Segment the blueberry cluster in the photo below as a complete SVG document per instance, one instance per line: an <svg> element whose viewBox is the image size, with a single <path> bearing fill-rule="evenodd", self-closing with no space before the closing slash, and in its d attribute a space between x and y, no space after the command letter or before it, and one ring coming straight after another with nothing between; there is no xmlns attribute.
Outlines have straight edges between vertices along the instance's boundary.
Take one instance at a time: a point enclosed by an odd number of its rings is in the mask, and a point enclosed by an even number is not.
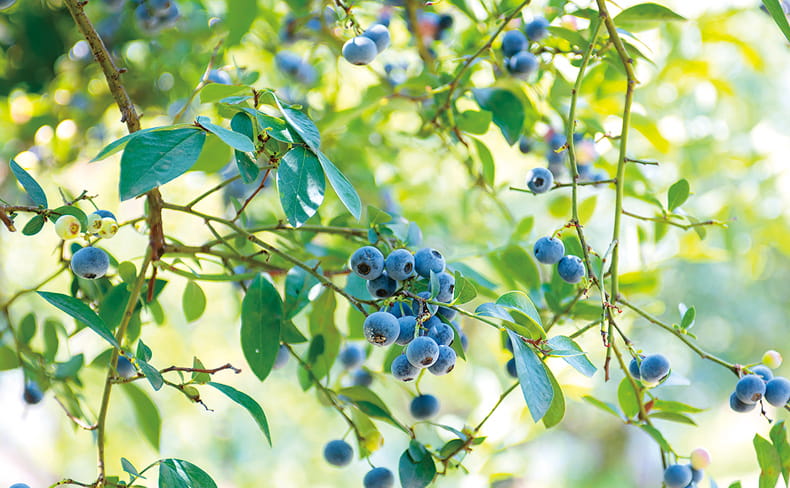
<svg viewBox="0 0 790 488"><path fill-rule="evenodd" d="M353 460L353 449L350 444L340 438L329 442L325 445L323 453L325 460L330 464L339 467L347 466ZM389 469L382 467L376 467L368 471L363 479L363 484L365 488L390 488L394 487L395 481L394 475Z"/></svg>
<svg viewBox="0 0 790 488"><path fill-rule="evenodd" d="M697 448L690 453L690 464L673 464L667 467L664 472L664 483L667 488L697 488L698 484L702 481L704 475L703 470L709 466L711 461L710 453L705 448Z"/></svg>
<svg viewBox="0 0 790 488"><path fill-rule="evenodd" d="M564 281L574 284L580 282L585 275L585 268L582 259L574 255L565 255L565 248L563 242L559 239L555 237L542 237L536 241L533 249L536 259L543 264L557 264L557 271L559 275Z"/></svg>
<svg viewBox="0 0 790 488"><path fill-rule="evenodd" d="M116 234L119 228L116 218L112 213L106 210L97 210L87 216L87 226L86 235L90 234L104 238L111 238ZM82 229L81 224L78 218L72 215L64 214L59 217L55 222L55 230L58 236L64 240L68 240L76 238L81 234Z"/></svg>
<svg viewBox="0 0 790 488"><path fill-rule="evenodd" d="M522 78L526 78L537 71L539 64L537 57L529 51L529 43L540 41L548 35L548 21L542 17L537 17L525 26L524 33L520 30L511 30L506 32L503 37L501 46L505 59L505 66L512 75Z"/></svg>
<svg viewBox="0 0 790 488"><path fill-rule="evenodd" d="M135 17L139 25L143 30L153 33L169 28L174 27L181 14L178 5L175 0L133 0L137 6L135 9Z"/></svg>
<svg viewBox="0 0 790 488"><path fill-rule="evenodd" d="M275 64L282 72L302 84L310 85L316 82L318 74L315 68L297 54L288 50L284 50L277 53L275 57Z"/></svg>
<svg viewBox="0 0 790 488"><path fill-rule="evenodd" d="M661 354L654 354L650 355L641 355L637 358L633 358L629 364L629 372L634 378L640 380L645 386L650 387L656 386L666 378L669 374L671 369L669 360Z"/></svg>
<svg viewBox="0 0 790 488"><path fill-rule="evenodd" d="M362 34L346 41L342 48L342 56L350 63L356 65L366 65L373 61L377 55L387 48L390 44L390 34L388 28L382 24L378 23L373 25Z"/></svg>
<svg viewBox="0 0 790 488"><path fill-rule="evenodd" d="M783 377L775 377L771 369L763 364L750 368L751 373L741 377L735 385L735 390L730 397L730 408L739 413L748 412L754 409L757 403L763 399L773 406L782 408L790 401L790 380Z"/></svg>
<svg viewBox="0 0 790 488"><path fill-rule="evenodd" d="M360 345L352 343L346 345L340 352L338 356L338 360L342 367L350 373L351 377L351 384L354 386L361 386L368 387L372 384L373 378L372 374L368 370L361 368L366 358L366 352Z"/></svg>

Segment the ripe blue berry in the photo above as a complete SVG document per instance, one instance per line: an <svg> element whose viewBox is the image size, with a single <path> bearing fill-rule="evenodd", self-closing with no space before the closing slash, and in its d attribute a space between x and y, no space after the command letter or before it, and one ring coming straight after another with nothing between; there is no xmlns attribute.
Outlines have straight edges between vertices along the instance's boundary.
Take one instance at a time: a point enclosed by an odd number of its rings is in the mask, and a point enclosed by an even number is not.
<svg viewBox="0 0 790 488"><path fill-rule="evenodd" d="M72 270L77 276L87 279L97 279L103 277L106 273L109 267L109 257L106 252L98 248L89 246L79 249L72 257L70 265Z"/></svg>
<svg viewBox="0 0 790 488"><path fill-rule="evenodd" d="M766 390L766 385L762 378L753 374L743 376L736 384L735 391L736 396L744 403L755 403L761 399Z"/></svg>
<svg viewBox="0 0 790 488"><path fill-rule="evenodd" d="M295 76L303 62L300 56L291 51L284 50L279 52L275 56L275 65L286 74L291 76Z"/></svg>
<svg viewBox="0 0 790 488"><path fill-rule="evenodd" d="M704 476L704 474L703 470L699 469L694 469L690 463L688 466L692 473L692 481L693 483L697 483L701 482Z"/></svg>
<svg viewBox="0 0 790 488"><path fill-rule="evenodd" d="M752 373L762 378L763 382L768 382L774 378L773 373L770 368L763 365L759 365L751 368Z"/></svg>
<svg viewBox="0 0 790 488"><path fill-rule="evenodd" d="M506 364L506 370L508 374L509 375L514 378L518 378L515 358L511 358Z"/></svg>
<svg viewBox="0 0 790 488"><path fill-rule="evenodd" d="M640 365L636 358L633 358L629 364L629 371L632 376L636 379L641 379L640 369ZM640 354L640 360L643 360L645 356Z"/></svg>
<svg viewBox="0 0 790 488"><path fill-rule="evenodd" d="M539 41L545 38L549 34L548 30L549 22L545 18L541 17L536 17L535 19L526 25L525 29L526 35L530 41Z"/></svg>
<svg viewBox="0 0 790 488"><path fill-rule="evenodd" d="M439 351L438 358L435 363L428 368L429 372L435 375L439 376L447 374L454 369L456 361L456 353L452 348L446 345L439 345Z"/></svg>
<svg viewBox="0 0 790 488"><path fill-rule="evenodd" d="M345 466L351 463L353 456L353 449L346 441L337 439L339 440L332 440L325 445L324 452L324 459L330 464L340 467Z"/></svg>
<svg viewBox="0 0 790 488"><path fill-rule="evenodd" d="M30 488L30 486L24 483L16 483L12 485L8 488ZM2 3L0 3L0 9L4 8ZM12 4L17 0L11 0L11 4Z"/></svg>
<svg viewBox="0 0 790 488"><path fill-rule="evenodd" d="M531 151L532 147L532 141L528 138L525 136L523 134L520 138L519 143L519 149L523 154L527 154Z"/></svg>
<svg viewBox="0 0 790 488"><path fill-rule="evenodd" d="M776 407L784 407L790 400L790 381L783 377L776 377L767 383L764 395L765 398L768 403Z"/></svg>
<svg viewBox="0 0 790 488"><path fill-rule="evenodd" d="M534 168L527 174L527 187L533 192L539 194L547 192L553 184L554 178L551 172L545 168L537 167L539 168Z"/></svg>
<svg viewBox="0 0 790 488"><path fill-rule="evenodd" d="M363 363L365 359L365 352L362 347L356 344L347 344L340 352L338 356L339 361L345 369L352 369L360 367Z"/></svg>
<svg viewBox="0 0 790 488"><path fill-rule="evenodd" d="M134 377L137 373L136 369L130 360L124 356L119 356L117 361L117 365L116 369L119 376L123 378L128 379Z"/></svg>
<svg viewBox="0 0 790 488"><path fill-rule="evenodd" d="M437 361L439 352L439 347L435 340L426 336L421 336L414 339L406 348L406 356L409 362L414 366L418 368L426 368L432 365Z"/></svg>
<svg viewBox="0 0 790 488"><path fill-rule="evenodd" d="M583 262L579 257L572 255L567 255L560 260L557 267L558 274L563 280L569 283L578 283L585 274L585 270Z"/></svg>
<svg viewBox="0 0 790 488"><path fill-rule="evenodd" d="M415 270L421 277L430 278L430 271L437 273L441 273L445 268L445 260L442 254L437 250L430 248L422 248L416 252L414 256L415 262Z"/></svg>
<svg viewBox="0 0 790 488"><path fill-rule="evenodd" d="M503 35L502 42L502 48L504 56L509 58L522 51L526 51L528 47L528 41L525 35L520 30L510 30Z"/></svg>
<svg viewBox="0 0 790 488"><path fill-rule="evenodd" d="M232 84L232 80L229 74L225 70L212 69L209 73L207 77L207 81L219 84L229 85Z"/></svg>
<svg viewBox="0 0 790 488"><path fill-rule="evenodd" d="M380 277L384 270L384 256L378 249L372 246L364 246L353 253L350 259L350 267L355 274L364 279L371 280Z"/></svg>
<svg viewBox="0 0 790 488"><path fill-rule="evenodd" d="M448 303L453 300L454 294L455 277L447 272L443 272L438 274L437 278L439 283L439 292L437 295L436 299L441 302Z"/></svg>
<svg viewBox="0 0 790 488"><path fill-rule="evenodd" d="M378 50L375 42L368 37L358 36L346 41L342 48L342 56L350 63L356 65L365 65L371 62L375 58L378 53Z"/></svg>
<svg viewBox="0 0 790 488"><path fill-rule="evenodd" d="M754 409L756 405L755 403L745 403L741 401L738 397L734 391L730 397L729 403L732 410L739 413L743 413L748 412Z"/></svg>
<svg viewBox="0 0 790 488"><path fill-rule="evenodd" d="M373 377L371 373L364 369L357 369L352 374L352 385L357 386L370 387L373 381Z"/></svg>
<svg viewBox="0 0 790 488"><path fill-rule="evenodd" d="M438 309L437 314L447 319L447 320L451 320L455 318L457 314L456 310L447 307L439 306Z"/></svg>
<svg viewBox="0 0 790 488"><path fill-rule="evenodd" d="M363 332L367 340L372 344L378 346L386 346L394 343L398 336L400 331L400 327L397 318L390 313L378 311L371 314L366 318L363 324Z"/></svg>
<svg viewBox="0 0 790 488"><path fill-rule="evenodd" d="M405 354L401 354L394 359L391 365L391 374L397 379L405 382L410 381L415 379L419 373L419 368L414 367L408 360Z"/></svg>
<svg viewBox="0 0 790 488"><path fill-rule="evenodd" d="M546 264L555 264L561 260L565 253L565 248L564 244L560 239L553 237L542 237L536 241L533 249L536 259L540 262Z"/></svg>
<svg viewBox="0 0 790 488"><path fill-rule="evenodd" d="M522 51L509 58L507 65L509 72L521 78L525 78L537 71L539 64L537 57L531 53L526 51Z"/></svg>
<svg viewBox="0 0 790 488"><path fill-rule="evenodd" d="M281 344L278 350L278 352L273 365L273 369L280 369L286 365L290 356L289 350L286 346Z"/></svg>
<svg viewBox="0 0 790 488"><path fill-rule="evenodd" d="M660 354L653 354L645 357L642 361L640 367L640 374L641 378L645 383L652 384L656 384L666 377L670 370L670 364L668 359L664 356Z"/></svg>
<svg viewBox="0 0 790 488"><path fill-rule="evenodd" d="M399 334L395 342L400 345L407 345L414 339L416 326L416 317L408 315L398 318L399 328Z"/></svg>
<svg viewBox="0 0 790 488"><path fill-rule="evenodd" d="M414 257L407 249L398 249L391 252L387 257L385 261L385 268L387 273L392 279L402 281L407 279L414 275Z"/></svg>
<svg viewBox="0 0 790 488"><path fill-rule="evenodd" d="M38 385L35 381L30 381L26 383L23 393L23 398L26 403L31 404L36 404L40 402L43 398L43 393Z"/></svg>
<svg viewBox="0 0 790 488"><path fill-rule="evenodd" d="M376 467L368 472L363 479L364 488L392 488L395 484L395 479L393 474L389 469L382 467Z"/></svg>
<svg viewBox="0 0 790 488"><path fill-rule="evenodd" d="M412 308L415 314L418 315L426 312L432 315L436 313L438 309L438 305L422 302L420 300L414 299L412 304ZM430 299L430 292L424 291L417 294L417 296L425 300Z"/></svg>
<svg viewBox="0 0 790 488"><path fill-rule="evenodd" d="M387 275L386 270L378 277L372 280L368 281L366 285L369 292L374 298L386 298L392 296L398 288L398 283Z"/></svg>
<svg viewBox="0 0 790 488"><path fill-rule="evenodd" d="M386 311L392 314L397 317L413 315L412 308L405 302L399 301L393 303L388 307Z"/></svg>
<svg viewBox="0 0 790 488"><path fill-rule="evenodd" d="M369 38L373 41L377 49L377 53L380 53L390 45L390 34L387 27L381 24L375 24L363 33L362 36Z"/></svg>
<svg viewBox="0 0 790 488"><path fill-rule="evenodd" d="M429 328L427 336L433 339L439 345L449 346L453 342L454 334L452 327L442 322L441 322ZM433 316L432 319L437 317Z"/></svg>
<svg viewBox="0 0 790 488"><path fill-rule="evenodd" d="M438 412L440 407L438 399L434 396L430 394L422 394L413 399L410 405L410 412L413 417L419 420L423 420L434 417Z"/></svg>
<svg viewBox="0 0 790 488"><path fill-rule="evenodd" d="M686 465L674 464L666 468L664 475L664 481L668 488L684 488L692 482L692 473L690 468Z"/></svg>

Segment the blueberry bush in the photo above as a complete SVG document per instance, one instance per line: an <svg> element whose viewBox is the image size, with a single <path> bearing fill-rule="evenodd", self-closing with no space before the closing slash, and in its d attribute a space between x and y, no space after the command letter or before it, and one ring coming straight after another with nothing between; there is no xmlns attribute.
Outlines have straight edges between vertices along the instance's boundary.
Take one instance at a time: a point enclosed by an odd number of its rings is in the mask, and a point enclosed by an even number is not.
<svg viewBox="0 0 790 488"><path fill-rule="evenodd" d="M788 137L775 127L786 127L788 4L775 0L749 6L564 0L329 1L219 0L0 1L0 236L0 402L0 485L37 486L212 488L219 486L590 486L717 487L774 486L790 483L790 450L785 423L790 384L782 372L784 280L790 266L783 169L769 155ZM4 450L34 453L29 444L47 435L36 462L17 464Z"/></svg>

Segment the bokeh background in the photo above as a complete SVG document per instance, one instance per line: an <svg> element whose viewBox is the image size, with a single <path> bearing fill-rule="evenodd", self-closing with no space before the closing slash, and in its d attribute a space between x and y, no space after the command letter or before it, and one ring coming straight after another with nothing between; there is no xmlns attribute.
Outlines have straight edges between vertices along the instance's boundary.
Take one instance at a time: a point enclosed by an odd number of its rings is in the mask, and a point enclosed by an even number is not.
<svg viewBox="0 0 790 488"><path fill-rule="evenodd" d="M787 42L756 1L660 1L689 19L637 33L634 43L652 63L640 58L630 156L660 161L660 166L630 166L629 176L640 191L666 201L666 189L681 177L689 180L693 194L682 210L702 220L717 219L727 226L708 228L705 239L692 232L625 219L622 268L629 276L628 296L670 323L680 321L679 303L697 307L696 333L703 348L738 364L756 363L766 349L778 349L788 356L787 295L790 266L789 118L790 55ZM474 267L504 291L525 285L487 258L510 244L529 249L536 238L561 228L570 215L569 199L559 191L540 197L507 190L510 185L521 187L528 168L546 165L543 137L550 127L561 128L564 104L550 92L561 76L573 80L573 68L565 57L544 55L541 77L522 90L540 100L526 130L538 147L526 156L507 144L494 126L481 138L492 151L496 163L495 196L477 186L462 146L449 150L442 137L420 132L422 105L390 94L419 86L420 59L397 6L391 24L394 45L368 68L354 67L338 58L339 46L351 33L341 20L328 32L309 32L292 41L280 33L288 18L323 9L322 2L259 1L250 32L237 45L221 50L214 63L236 82L271 88L310 107L328 153L355 185L364 201L420 224L426 244L443 250L450 261ZM201 392L210 413L167 388L152 395L163 420L159 453L144 440L128 396L118 387L112 396L108 441L110 469L120 474L121 455L140 467L160 457L179 457L203 467L222 488L272 486L359 486L369 464L361 460L344 469L331 468L321 459L324 442L344 435L346 426L336 412L322 406L314 391L301 392L293 360L262 384L246 369L238 340L240 289L227 284L201 283L209 299L205 315L188 324L180 307L185 280L172 276L160 300L167 319L142 328L156 366L190 365L195 355L208 366L230 362L246 370L241 374L220 373L216 379L249 393L263 405L271 425L274 448L270 448L245 412L205 387ZM86 190L124 221L141 215L142 201L117 202L118 157L87 164L100 148L125 133L104 81L60 1L23 0L0 15L0 193L6 202L24 202L24 195L6 169L11 157L37 177L52 200ZM606 487L659 485L661 466L658 448L650 438L579 399L587 394L615 403L620 371L606 384L601 371L588 380L556 359L549 363L569 398L566 419L549 432L531 421L518 392L508 397L483 430L487 440L465 460L469 475L456 474L440 480L438 486ZM93 0L86 9L127 73L122 77L147 127L170 124L200 79L223 31L224 1L179 1L181 16L173 28L148 33L135 22L133 6ZM766 436L770 424L757 414L733 414L726 402L736 379L726 370L693 354L677 339L626 312L621 322L639 349L670 356L675 377L688 379L688 385L659 387L661 396L706 408L693 416L699 427L656 421L680 454L703 445L715 460L708 472L722 486L736 480L757 487L758 468L751 441L756 432ZM22 403L23 372L17 369L0 372L0 487L23 481L37 488L66 477L87 481L95 478L94 436L72 426L50 394L36 407ZM497 332L484 324L465 321L470 357L446 377L427 377L420 386L443 401L439 422L459 427L476 424L510 383L503 366L509 357ZM40 281L57 266L57 238L51 226L34 238L0 231L0 301ZM580 99L580 117L600 156L595 165L613 174L617 144L603 135L618 133L623 88L607 78L606 66L594 65ZM477 48L496 24L485 15L495 2L465 2L479 18L473 21L450 1L439 2L426 11L452 14L455 25L434 45L440 68L450 72L462 54ZM608 189L582 189L590 245L603 254L611 236L613 194ZM219 172L191 172L161 189L166 199L182 203L220 181ZM373 388L405 420L413 388L377 374ZM129 225L105 245L113 254L139 263L147 238ZM275 68L274 55L285 48L299 54L315 68L315 79L303 84ZM379 425L387 441L371 458L374 464L394 468L408 441L387 425ZM570 2L532 2L522 20L545 14L557 25L584 28L583 20L557 17L558 8L574 9ZM104 348L84 332L61 344L58 361L83 352L89 364ZM34 296L25 296L10 308L13 321L34 311L40 327L47 318L65 319ZM192 220L166 214L167 233L195 244L210 235ZM105 371L89 365L80 373L85 403L95 414ZM257 197L249 213L255 221L274 222L284 217L271 188ZM353 2L360 22L370 24L388 7L378 2ZM579 341L599 368L605 357L598 332L592 331ZM488 86L507 77L483 61L472 77L476 86ZM445 432L421 424L417 433L432 446L448 439ZM319 216L324 224L344 212L335 197L329 197ZM387 83L384 64L401 66L406 89ZM652 205L630 197L625 208L648 216L656 212ZM195 102L186 108L185 122L197 114L214 115L211 106ZM225 214L229 208L219 195L205 203L205 210ZM535 222L529 233L514 232L515 223L531 215ZM584 323L565 321L553 330L566 335ZM66 292L70 280L62 276L45 289ZM376 350L367 362L376 371L385 354ZM345 310L337 315L339 329L349 331ZM338 368L331 375L340 384L348 381ZM768 416L784 420L787 413L770 410ZM475 107L469 96L458 105ZM498 483L512 474L518 481ZM154 486L154 476L140 484Z"/></svg>

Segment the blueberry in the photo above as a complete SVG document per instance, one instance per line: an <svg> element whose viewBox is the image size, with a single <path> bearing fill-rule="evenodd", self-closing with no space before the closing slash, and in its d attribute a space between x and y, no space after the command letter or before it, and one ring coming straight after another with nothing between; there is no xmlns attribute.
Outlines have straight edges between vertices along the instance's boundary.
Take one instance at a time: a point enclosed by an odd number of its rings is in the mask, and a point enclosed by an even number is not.
<svg viewBox="0 0 790 488"><path fill-rule="evenodd" d="M438 399L434 396L430 394L421 394L413 399L410 405L410 412L413 417L419 420L425 420L434 417L438 412L440 407Z"/></svg>
<svg viewBox="0 0 790 488"><path fill-rule="evenodd" d="M307 85L311 85L315 83L318 76L318 74L316 70L313 66L306 62L301 62L293 76L299 82Z"/></svg>
<svg viewBox="0 0 790 488"><path fill-rule="evenodd" d="M109 267L109 257L106 252L98 248L88 246L83 248L73 254L70 265L72 270L77 276L87 279L95 279L103 277L106 273Z"/></svg>
<svg viewBox="0 0 790 488"><path fill-rule="evenodd" d="M346 41L342 48L342 56L350 63L356 65L365 65L371 62L375 58L378 53L378 50L375 42L368 37L358 36Z"/></svg>
<svg viewBox="0 0 790 488"><path fill-rule="evenodd" d="M137 375L137 371L135 367L129 359L124 356L119 356L117 361L117 365L116 370L119 376L123 378L128 379L133 377Z"/></svg>
<svg viewBox="0 0 790 488"><path fill-rule="evenodd" d="M373 381L373 377L371 373L364 369L357 369L352 374L352 385L357 386L370 387Z"/></svg>
<svg viewBox="0 0 790 488"><path fill-rule="evenodd" d="M175 26L176 22L180 17L180 11L175 1L171 1L168 9L164 12L160 12L156 19L157 24L157 28L163 29Z"/></svg>
<svg viewBox="0 0 790 488"><path fill-rule="evenodd" d="M416 326L416 317L408 315L398 318L399 328L399 334L395 342L400 345L408 345L414 338Z"/></svg>
<svg viewBox="0 0 790 488"><path fill-rule="evenodd" d="M446 345L439 345L439 352L437 361L428 368L429 372L435 375L439 376L447 374L454 369L456 361L456 353L452 348Z"/></svg>
<svg viewBox="0 0 790 488"><path fill-rule="evenodd" d="M392 314L396 317L400 317L404 316L413 315L413 312L410 306L405 302L399 301L393 303L388 307L386 311Z"/></svg>
<svg viewBox="0 0 790 488"><path fill-rule="evenodd" d="M422 329L420 335L427 335L427 332L434 327L439 325L443 323L440 318L434 315L425 320L422 324Z"/></svg>
<svg viewBox="0 0 790 488"><path fill-rule="evenodd" d="M754 367L750 368L753 374L755 374L763 379L764 382L767 382L774 378L773 373L770 368L762 365L759 365Z"/></svg>
<svg viewBox="0 0 790 488"><path fill-rule="evenodd" d="M275 56L275 63L278 68L286 74L295 77L300 67L303 63L301 57L292 51L285 50L278 52Z"/></svg>
<svg viewBox="0 0 790 488"><path fill-rule="evenodd" d="M367 282L367 289L373 298L386 298L392 296L398 288L398 283L387 275L386 270L378 277Z"/></svg>
<svg viewBox="0 0 790 488"><path fill-rule="evenodd" d="M629 364L629 373L636 379L641 379L640 369L640 365L636 358L633 358ZM640 360L643 360L645 356L640 354Z"/></svg>
<svg viewBox="0 0 790 488"><path fill-rule="evenodd" d="M688 466L692 473L692 482L694 483L698 483L702 480L704 476L704 472L700 469L694 469L690 463Z"/></svg>
<svg viewBox="0 0 790 488"><path fill-rule="evenodd" d="M509 375L514 378L518 377L515 358L510 358L506 364L506 370L508 374Z"/></svg>
<svg viewBox="0 0 790 488"><path fill-rule="evenodd" d="M767 383L764 395L765 398L768 403L776 407L784 407L790 400L790 381L783 377L776 377Z"/></svg>
<svg viewBox="0 0 790 488"><path fill-rule="evenodd" d="M443 14L439 16L438 23L438 27L440 30L444 30L448 29L452 27L454 23L453 17L449 14Z"/></svg>
<svg viewBox="0 0 790 488"><path fill-rule="evenodd" d="M526 25L525 29L526 35L530 41L539 41L543 39L548 36L548 30L549 22L545 18L541 17L536 17L535 19Z"/></svg>
<svg viewBox="0 0 790 488"><path fill-rule="evenodd" d="M549 150L546 155L546 159L548 164L548 169L556 179L562 174L562 171L565 167L565 153L561 152L556 152L553 150Z"/></svg>
<svg viewBox="0 0 790 488"><path fill-rule="evenodd" d="M372 246L364 246L353 253L350 259L350 267L355 274L364 279L368 280L372 280L381 276L384 270L384 256L378 249Z"/></svg>
<svg viewBox="0 0 790 488"><path fill-rule="evenodd" d="M405 354L401 354L394 359L391 365L391 373L395 378L404 382L414 380L419 373L419 368L414 367L408 360Z"/></svg>
<svg viewBox="0 0 790 488"><path fill-rule="evenodd" d="M431 327L428 331L427 337L431 338L439 345L449 346L453 342L454 336L453 328L450 326L442 322Z"/></svg>
<svg viewBox="0 0 790 488"><path fill-rule="evenodd" d="M667 376L670 370L670 364L668 359L664 356L660 354L653 354L645 357L642 361L640 367L640 376L643 381L649 384L657 383Z"/></svg>
<svg viewBox="0 0 790 488"><path fill-rule="evenodd" d="M366 357L364 349L356 344L347 344L340 352L338 356L339 361L345 369L352 369L360 367L363 363Z"/></svg>
<svg viewBox="0 0 790 488"><path fill-rule="evenodd" d="M528 138L526 136L522 135L519 140L519 149L523 154L527 154L531 151L532 147L532 141Z"/></svg>
<svg viewBox="0 0 790 488"><path fill-rule="evenodd" d="M169 8L171 4L171 0L146 0L149 7L156 15L160 15L166 13Z"/></svg>
<svg viewBox="0 0 790 488"><path fill-rule="evenodd" d="M596 183L596 187L600 185L604 181L610 179L608 174L602 170L596 170L591 173L590 177L590 181Z"/></svg>
<svg viewBox="0 0 790 488"><path fill-rule="evenodd" d="M393 474L389 469L382 467L376 467L367 472L363 479L364 488L392 488L395 484L395 479Z"/></svg>
<svg viewBox="0 0 790 488"><path fill-rule="evenodd" d="M105 210L97 210L87 216L87 227L88 231L97 234L102 229L103 225L103 219L108 218L115 220L117 223L117 220L112 212Z"/></svg>
<svg viewBox="0 0 790 488"><path fill-rule="evenodd" d="M502 42L502 48L504 56L509 58L520 52L525 51L528 47L528 41L525 35L520 30L510 30L503 35Z"/></svg>
<svg viewBox="0 0 790 488"><path fill-rule="evenodd" d="M507 65L509 72L522 78L526 78L538 70L539 65L538 58L531 53L526 51L522 51L509 58Z"/></svg>
<svg viewBox="0 0 790 488"><path fill-rule="evenodd" d="M755 403L761 399L766 390L766 385L762 378L754 374L744 375L736 384L735 391L736 396L744 403Z"/></svg>
<svg viewBox="0 0 790 488"><path fill-rule="evenodd" d="M434 364L438 360L439 347L435 340L426 336L421 336L414 339L406 348L406 357L412 365L418 368L426 368Z"/></svg>
<svg viewBox="0 0 790 488"><path fill-rule="evenodd" d="M43 398L43 393L38 385L35 381L30 381L26 383L23 393L23 398L26 403L31 404L36 404L40 402Z"/></svg>
<svg viewBox="0 0 790 488"><path fill-rule="evenodd" d="M445 260L442 254L438 250L430 248L422 248L416 252L414 256L415 262L415 270L419 276L430 278L430 271L437 273L441 273L445 268Z"/></svg>
<svg viewBox="0 0 790 488"><path fill-rule="evenodd" d="M436 313L438 309L438 305L422 302L420 300L414 299L412 304L412 308L415 314L418 315L426 312L432 315ZM430 292L424 291L417 294L417 296L425 300L430 299Z"/></svg>
<svg viewBox="0 0 790 488"><path fill-rule="evenodd" d="M551 149L557 150L564 146L567 142L567 138L563 133L554 131L555 130L551 129L549 138L548 139L548 143Z"/></svg>
<svg viewBox="0 0 790 488"><path fill-rule="evenodd" d="M534 168L528 173L526 183L528 188L533 192L539 194L547 192L553 184L554 178L551 172L545 168L537 167L539 168Z"/></svg>
<svg viewBox="0 0 790 488"><path fill-rule="evenodd" d="M580 282L585 273L584 265L582 261L579 257L572 255L567 255L560 260L557 267L558 274L563 280L569 283L576 283Z"/></svg>
<svg viewBox="0 0 790 488"><path fill-rule="evenodd" d="M407 249L398 249L391 252L387 257L385 261L385 267L386 271L391 278L400 281L406 280L407 279L414 275L414 270L415 262L414 257Z"/></svg>
<svg viewBox="0 0 790 488"><path fill-rule="evenodd" d="M220 84L228 85L232 84L232 80L229 74L225 70L212 69L209 73L207 77L207 81Z"/></svg>
<svg viewBox="0 0 790 488"><path fill-rule="evenodd" d="M734 391L730 397L729 403L732 410L736 412L743 413L748 412L754 409L756 405L755 403L745 403L741 401L738 397Z"/></svg>
<svg viewBox="0 0 790 488"><path fill-rule="evenodd" d="M453 300L454 294L455 277L447 272L443 272L438 274L437 278L439 283L439 292L437 295L436 299L441 302L448 303Z"/></svg>
<svg viewBox="0 0 790 488"><path fill-rule="evenodd" d="M280 369L286 365L290 356L290 353L288 349L285 345L281 344L279 348L273 365L273 369Z"/></svg>
<svg viewBox="0 0 790 488"><path fill-rule="evenodd" d="M448 320L451 320L455 318L457 314L456 310L453 309L448 307L439 306L437 312L438 315L440 315Z"/></svg>
<svg viewBox="0 0 790 488"><path fill-rule="evenodd" d="M24 483L16 483L12 485L8 488L30 488L30 486ZM0 9L5 8L2 2L0 2ZM11 0L11 5L17 0Z"/></svg>
<svg viewBox="0 0 790 488"><path fill-rule="evenodd" d="M664 475L664 481L668 488L684 488L692 482L692 472L688 465L673 464L666 468Z"/></svg>
<svg viewBox="0 0 790 488"><path fill-rule="evenodd" d="M386 312L374 312L367 317L363 324L363 332L367 340L372 344L378 346L385 346L394 343L398 336L400 331L400 327L397 318L391 314Z"/></svg>
<svg viewBox="0 0 790 488"><path fill-rule="evenodd" d="M378 53L380 53L390 45L390 33L386 26L379 24L375 24L363 33L362 36L368 38L374 42Z"/></svg>
<svg viewBox="0 0 790 488"><path fill-rule="evenodd" d="M555 237L542 237L536 241L533 249L536 259L540 262L546 264L555 264L561 260L565 253L565 247L563 242L559 239Z"/></svg>
<svg viewBox="0 0 790 488"><path fill-rule="evenodd" d="M323 454L326 461L330 464L340 467L345 466L351 463L353 455L353 449L346 441L337 439L339 440L332 440L325 445Z"/></svg>

